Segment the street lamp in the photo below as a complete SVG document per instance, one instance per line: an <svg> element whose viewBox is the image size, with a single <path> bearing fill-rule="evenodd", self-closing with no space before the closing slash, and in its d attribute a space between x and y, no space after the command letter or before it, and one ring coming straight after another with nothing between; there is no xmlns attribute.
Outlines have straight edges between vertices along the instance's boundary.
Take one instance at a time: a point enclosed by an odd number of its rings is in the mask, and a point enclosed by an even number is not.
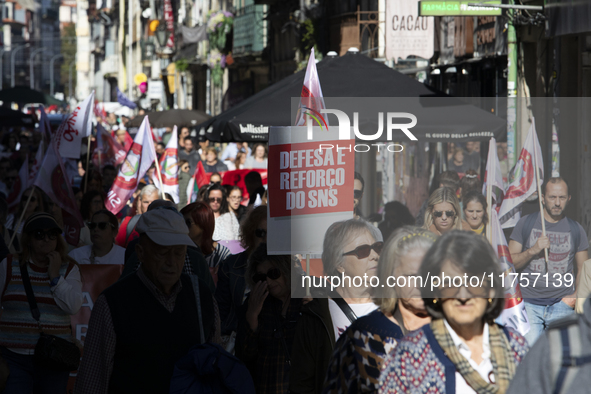
<svg viewBox="0 0 591 394"><path fill-rule="evenodd" d="M15 87L15 61L16 53L27 46L27 44L23 44L25 45L20 45L16 46L16 48L11 51L11 87Z"/></svg>
<svg viewBox="0 0 591 394"><path fill-rule="evenodd" d="M32 52L30 56L30 87L32 91L35 87L34 82L34 62L35 56L39 53L44 51L48 49L49 48L40 48L33 51Z"/></svg>
<svg viewBox="0 0 591 394"><path fill-rule="evenodd" d="M53 98L54 94L54 61L61 57L63 58L63 54L58 54L54 56L53 56L50 61L50 94Z"/></svg>
<svg viewBox="0 0 591 394"><path fill-rule="evenodd" d="M161 21L158 26L155 33L158 42L161 48L163 48L166 46L170 33L168 29L166 27L166 23L165 21Z"/></svg>

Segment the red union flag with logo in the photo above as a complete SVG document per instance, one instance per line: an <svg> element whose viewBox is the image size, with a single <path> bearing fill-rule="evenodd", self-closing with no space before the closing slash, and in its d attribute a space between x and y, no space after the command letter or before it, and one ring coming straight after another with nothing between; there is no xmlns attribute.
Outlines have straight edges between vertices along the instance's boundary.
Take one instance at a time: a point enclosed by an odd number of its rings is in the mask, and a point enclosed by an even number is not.
<svg viewBox="0 0 591 394"><path fill-rule="evenodd" d="M102 168L107 165L117 166L123 163L127 153L121 144L120 144L112 137L110 133L105 130L100 123L97 126L97 147L92 156L93 164L97 167Z"/></svg>
<svg viewBox="0 0 591 394"><path fill-rule="evenodd" d="M83 226L83 221L75 201L76 201L61 158L57 151L56 144L50 143L36 178L34 185L38 187L46 193L52 201L62 209L62 214L64 226L63 230L66 241L71 245L78 246L80 235L80 231Z"/></svg>
<svg viewBox="0 0 591 394"><path fill-rule="evenodd" d="M323 117L319 110L326 108L323 97L315 60L314 48L312 48L307 67L304 82L302 89L300 102L296 117L295 126L306 126L308 121L312 121L308 117L316 120L316 121L321 127L325 126L328 127L328 122L327 117Z"/></svg>
<svg viewBox="0 0 591 394"><path fill-rule="evenodd" d="M57 131L56 142L58 151L63 158L69 158L80 159L80 154L81 142L83 138L87 137L91 134L92 124L92 117L94 105L94 90L82 103L78 105L72 113L62 123Z"/></svg>
<svg viewBox="0 0 591 394"><path fill-rule="evenodd" d="M116 214L121 210L136 189L139 183L156 158L155 150L149 124L147 115L143 121L128 153L119 171L119 173L108 194L106 204L106 208L113 213Z"/></svg>
<svg viewBox="0 0 591 394"><path fill-rule="evenodd" d="M536 164L539 169L540 178L538 182L542 183L544 177L541 148L537 136L535 129L535 122L533 118L526 140L514 169L513 177L505 193L504 199L498 214L499 220L503 228L507 228L514 227L520 219L521 214L519 206L537 191L536 174Z"/></svg>
<svg viewBox="0 0 591 394"><path fill-rule="evenodd" d="M169 193L173 198L175 203L178 203L179 199L178 170L178 150L177 127L175 125L169 141L163 154L159 162L163 184L161 187L157 174L153 175L154 184L166 193Z"/></svg>
<svg viewBox="0 0 591 394"><path fill-rule="evenodd" d="M505 277L504 281L505 285L505 308L498 319L503 325L511 327L518 331L521 335L525 335L530 329L524 302L521 293L515 270L504 234L498 219L497 212L493 208L491 217L492 231L492 245L496 252L499 260L501 271Z"/></svg>

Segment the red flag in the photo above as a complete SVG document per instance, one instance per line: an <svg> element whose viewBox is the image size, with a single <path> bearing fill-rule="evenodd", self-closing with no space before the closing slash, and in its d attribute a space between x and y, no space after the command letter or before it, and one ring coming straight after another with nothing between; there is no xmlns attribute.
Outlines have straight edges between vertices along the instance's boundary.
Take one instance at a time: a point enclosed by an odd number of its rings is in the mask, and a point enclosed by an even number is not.
<svg viewBox="0 0 591 394"><path fill-rule="evenodd" d="M92 123L92 111L94 99L94 90L66 119L60 126L57 132L56 141L58 151L63 158L70 158L79 159L82 139L91 135Z"/></svg>
<svg viewBox="0 0 591 394"><path fill-rule="evenodd" d="M492 226L492 245L497 253L501 269L504 275L505 293L505 308L499 319L503 324L511 327L517 330L521 335L525 335L530 329L524 302L519 287L518 278L505 237L498 219L496 210L492 210L491 224Z"/></svg>
<svg viewBox="0 0 591 394"><path fill-rule="evenodd" d="M544 178L541 148L536 133L534 120L532 117L532 123L524 145L522 149L514 170L513 179L509 185L505 193L505 197L499 211L499 220L504 228L514 227L520 218L521 214L520 209L521 204L527 200L533 193L537 191L536 174L535 166L539 167L540 177L540 182L543 182L543 176Z"/></svg>
<svg viewBox="0 0 591 394"><path fill-rule="evenodd" d="M53 202L61 208L63 217L65 238L68 243L75 246L79 244L80 231L83 226L83 221L75 201L76 201L61 158L57 151L57 145L52 143L48 148L37 176L34 185L38 187L46 193Z"/></svg>
<svg viewBox="0 0 591 394"><path fill-rule="evenodd" d="M302 126L307 125L307 115L315 119L321 127L325 126L328 127L328 119L320 114L320 110L326 108L324 101L317 70L314 49L312 48L307 67L304 82L302 89L300 102L295 123L296 126Z"/></svg>
<svg viewBox="0 0 591 394"><path fill-rule="evenodd" d="M117 142L99 123L97 126L97 148L94 152L92 157L93 163L96 167L102 168L107 165L117 166L123 163L127 152L122 145Z"/></svg>
<svg viewBox="0 0 591 394"><path fill-rule="evenodd" d="M17 207L20 202L22 195L24 191L28 186L28 178L29 174L28 163L28 155L26 155L25 160L22 165L19 171L18 176L15 180L12 186L12 189L9 194L7 200L9 211L13 210Z"/></svg>
<svg viewBox="0 0 591 394"><path fill-rule="evenodd" d="M189 182L187 188L187 202L190 203L196 201L197 193L200 188L205 185L209 184L209 178L206 174L203 165L201 161L199 161L196 169L194 175Z"/></svg>
<svg viewBox="0 0 591 394"><path fill-rule="evenodd" d="M151 133L148 119L146 115L143 121L128 153L119 171L119 173L108 194L106 208L116 215L123 207L137 188L140 178L141 180L154 161L156 157L153 141L149 134Z"/></svg>
<svg viewBox="0 0 591 394"><path fill-rule="evenodd" d="M155 185L158 185L159 189L163 190L165 193L169 193L173 198L175 203L178 203L179 197L178 172L178 150L177 127L175 125L169 141L163 154L159 162L163 185L160 187L160 181L155 171L153 178Z"/></svg>

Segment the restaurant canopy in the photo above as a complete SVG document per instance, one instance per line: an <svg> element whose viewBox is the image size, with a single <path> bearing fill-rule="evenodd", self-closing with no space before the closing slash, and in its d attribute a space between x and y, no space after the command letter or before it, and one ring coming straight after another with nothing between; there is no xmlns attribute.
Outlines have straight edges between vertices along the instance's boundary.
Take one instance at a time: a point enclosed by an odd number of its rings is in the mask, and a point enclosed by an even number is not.
<svg viewBox="0 0 591 394"><path fill-rule="evenodd" d="M352 111L359 113L359 129L365 134L374 134L378 124L378 112L404 112L416 114L418 121L412 131L419 141L434 142L479 140L484 141L493 136L499 140L505 139L506 121L461 99L451 97L366 56L350 52L340 57L328 57L317 63L319 77L327 108L343 110L353 123ZM274 84L226 111L199 125L205 132L205 138L215 142L268 141L269 126L288 126L294 124L295 112L301 92L305 74L302 70ZM339 123L333 114L328 116L330 127ZM385 129L380 140L386 140Z"/></svg>

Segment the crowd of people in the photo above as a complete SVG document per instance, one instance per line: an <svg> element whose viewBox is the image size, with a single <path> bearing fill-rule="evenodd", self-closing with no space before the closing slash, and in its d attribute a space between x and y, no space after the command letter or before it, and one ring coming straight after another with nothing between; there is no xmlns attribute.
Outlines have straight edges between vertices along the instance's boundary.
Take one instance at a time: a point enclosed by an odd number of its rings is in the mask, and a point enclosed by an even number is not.
<svg viewBox="0 0 591 394"><path fill-rule="evenodd" d="M105 208L105 198L118 173L114 166L84 168L76 176L74 193L84 224L78 245L67 245L64 235L65 226L60 207L37 187L26 188L18 201L10 200L20 163L34 155L36 137L8 135L0 151L0 231L0 288L2 312L0 316L0 379L6 367L9 371L2 393L65 393L70 372L39 364L35 355L40 332L72 342L70 316L80 311L83 301L81 265L121 264L121 277L94 300L73 393L85 394L190 392L188 387L237 387L233 392L258 393L520 393L526 387L535 392L585 392L586 388L574 379L574 374L590 366L591 300L581 302L582 318L574 314L575 300L586 298L591 291L591 261L588 257L588 237L581 225L563 214L570 199L567 181L558 177L547 179L542 188L543 212L524 216L513 229L508 248L519 273L552 275L550 281L521 287L530 328L524 335L497 322L506 305L500 263L485 235L489 219L479 173L480 157L476 143L451 151L452 170L440 173L416 218L402 202L392 201L385 205L383 219L377 226L364 219L360 208L366 186L360 173L354 176L354 218L332 224L325 233L321 258L324 276L403 278L449 275L484 278L481 283L464 282L460 287L444 281L432 289L407 280L404 286L358 286L345 281L334 287L315 288L307 295L298 278L303 275L301 256L271 255L267 249L268 196L259 173L253 170L244 177L245 189L223 183L220 171L267 168L267 146L230 143L222 152L202 140L196 150L188 129L182 127L179 133L179 185L189 183L200 162L211 177L190 202L181 185L178 204L158 190L150 174L144 178L126 207L116 215ZM170 130L165 130L156 152L162 156ZM128 142L124 127L113 131L122 144ZM240 251L233 254L224 241L239 241ZM544 262L544 250L549 250L548 266ZM547 236L541 235L542 214ZM565 334L575 346L564 345ZM570 273L574 281L563 280Z"/></svg>

